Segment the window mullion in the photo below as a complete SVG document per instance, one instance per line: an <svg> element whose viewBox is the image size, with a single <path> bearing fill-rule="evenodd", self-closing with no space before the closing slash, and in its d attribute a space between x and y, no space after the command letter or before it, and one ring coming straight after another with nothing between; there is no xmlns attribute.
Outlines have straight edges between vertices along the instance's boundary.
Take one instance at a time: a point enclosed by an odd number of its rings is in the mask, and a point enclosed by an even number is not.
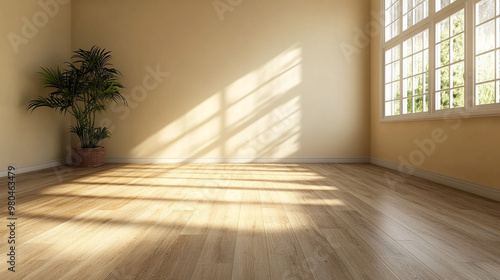
<svg viewBox="0 0 500 280"><path fill-rule="evenodd" d="M429 103L428 114L433 115L435 112L435 103L436 99L435 94L435 52L436 48L435 43L436 45L435 38L435 26L436 22L434 16L435 18L435 9L436 5L435 0L429 0L429 21L430 19L429 26L429 63L428 61L429 69Z"/></svg>
<svg viewBox="0 0 500 280"><path fill-rule="evenodd" d="M403 0L398 0L400 1L398 13L399 18L398 29L399 27L399 32L398 36L401 36L403 32Z"/></svg>
<svg viewBox="0 0 500 280"><path fill-rule="evenodd" d="M404 115L403 104L403 95L404 97L403 88L403 80L404 82L403 73L404 73L403 70L404 69L403 62L404 58L403 55L403 40L402 40L399 42L400 46L400 55L399 53L400 61L400 81L399 79L400 87L400 96L399 100L400 104L400 115Z"/></svg>
<svg viewBox="0 0 500 280"><path fill-rule="evenodd" d="M429 0L429 18L432 19L433 19L433 18L435 14L435 9L436 7L435 0Z"/></svg>
<svg viewBox="0 0 500 280"><path fill-rule="evenodd" d="M464 51L465 59L464 65L465 85L465 96L466 100L465 105L465 110L467 111L475 109L475 92L474 88L475 80L475 52L474 35L475 37L474 11L475 1L466 1L465 6L465 53Z"/></svg>
<svg viewBox="0 0 500 280"><path fill-rule="evenodd" d="M429 113L434 114L436 110L435 104L436 100L436 95L435 97L436 91L436 82L435 77L436 69L435 65L436 59L435 60L436 55L435 50L436 52L436 37L435 33L436 25L436 20L431 20L429 28Z"/></svg>

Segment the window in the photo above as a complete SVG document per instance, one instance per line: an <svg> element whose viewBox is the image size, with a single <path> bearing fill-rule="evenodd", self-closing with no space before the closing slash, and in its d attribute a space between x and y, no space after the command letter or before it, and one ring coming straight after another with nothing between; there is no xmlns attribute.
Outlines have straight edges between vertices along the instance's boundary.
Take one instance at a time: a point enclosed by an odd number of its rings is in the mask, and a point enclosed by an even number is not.
<svg viewBox="0 0 500 280"><path fill-rule="evenodd" d="M428 100L429 86L428 82L429 72L429 68L428 64L429 58L429 53L428 30L426 30L408 39L403 42L403 78L402 82L403 86L403 114L427 112L429 107Z"/></svg>
<svg viewBox="0 0 500 280"><path fill-rule="evenodd" d="M385 37L386 41L387 41L393 38L398 35L399 35L400 31L400 17L399 13L400 7L400 0L385 0Z"/></svg>
<svg viewBox="0 0 500 280"><path fill-rule="evenodd" d="M386 50L385 58L386 63L385 70L386 76L385 87L385 110L388 114L393 115L400 115L400 99L401 95L400 86L400 70L401 66L400 57L400 48L401 47L397 46L387 51Z"/></svg>
<svg viewBox="0 0 500 280"><path fill-rule="evenodd" d="M499 103L500 87L500 9L500 0L489 0L487 1L481 1L476 4L475 15L475 95L475 105L481 105Z"/></svg>
<svg viewBox="0 0 500 280"><path fill-rule="evenodd" d="M422 20L428 16L428 4L429 0L403 0L403 30L406 30Z"/></svg>
<svg viewBox="0 0 500 280"><path fill-rule="evenodd" d="M464 51L465 47L464 34L464 11L463 9L458 12L436 24L436 60L435 71L436 87L435 91L436 103L436 110L455 108L460 108L465 106L465 71L464 67L465 63L465 55Z"/></svg>
<svg viewBox="0 0 500 280"><path fill-rule="evenodd" d="M382 4L385 12L384 40L382 50L383 70L382 119L388 120L411 119L440 118L445 114L451 115L466 111L471 115L500 115L500 0L383 0Z"/></svg>

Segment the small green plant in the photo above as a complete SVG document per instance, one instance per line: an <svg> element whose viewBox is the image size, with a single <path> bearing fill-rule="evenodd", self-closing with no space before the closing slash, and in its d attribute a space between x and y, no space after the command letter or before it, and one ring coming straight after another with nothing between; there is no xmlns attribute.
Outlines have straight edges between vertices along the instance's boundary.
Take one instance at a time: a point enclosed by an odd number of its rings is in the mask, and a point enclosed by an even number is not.
<svg viewBox="0 0 500 280"><path fill-rule="evenodd" d="M97 114L101 114L107 110L107 106L111 101L117 103L121 100L126 107L126 99L121 95L120 90L125 87L118 81L122 74L117 70L113 66L110 62L111 58L111 52L97 46L93 46L90 50L84 50L80 49L74 52L71 62L66 62L66 69L62 70L58 67L54 69L41 67L42 85L53 90L48 97L37 96L37 99L30 101L27 107L27 111L32 111L40 107L47 107L52 108L63 114L70 113L75 119L75 125L70 127L70 132L74 133L79 137L82 148L94 148L98 146L99 142L111 136L110 131L105 127L96 127L95 122Z"/></svg>

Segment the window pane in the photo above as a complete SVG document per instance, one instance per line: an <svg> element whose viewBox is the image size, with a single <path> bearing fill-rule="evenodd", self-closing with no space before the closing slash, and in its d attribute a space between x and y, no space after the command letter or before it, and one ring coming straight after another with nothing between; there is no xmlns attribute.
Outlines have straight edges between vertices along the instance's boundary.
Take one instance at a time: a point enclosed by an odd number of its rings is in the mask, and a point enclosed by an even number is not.
<svg viewBox="0 0 500 280"><path fill-rule="evenodd" d="M444 8L445 7L450 4L450 0L436 0L437 5L440 7L440 8L436 9L439 10L441 8Z"/></svg>
<svg viewBox="0 0 500 280"><path fill-rule="evenodd" d="M483 82L493 80L495 77L495 54L494 52L491 52L487 53L477 57L476 62L476 82Z"/></svg>
<svg viewBox="0 0 500 280"><path fill-rule="evenodd" d="M400 59L400 46L398 45L399 46L395 46L392 50L392 61L395 61Z"/></svg>
<svg viewBox="0 0 500 280"><path fill-rule="evenodd" d="M440 70L438 70L440 74L440 78L441 78L438 82L439 82L439 86L438 90L441 89L446 89L450 88L450 82L449 67L445 67ZM438 83L437 84L438 86Z"/></svg>
<svg viewBox="0 0 500 280"><path fill-rule="evenodd" d="M437 46L436 53L436 66L439 67L450 64L450 47L449 40L447 40Z"/></svg>
<svg viewBox="0 0 500 280"><path fill-rule="evenodd" d="M497 74L496 79L500 79L500 50L497 50L497 54L496 57L497 61L496 64Z"/></svg>
<svg viewBox="0 0 500 280"><path fill-rule="evenodd" d="M423 53L423 71L427 72L428 70L429 72L429 51L427 50L426 49Z"/></svg>
<svg viewBox="0 0 500 280"><path fill-rule="evenodd" d="M403 16L403 30L405 30L412 26L413 26L413 15L412 13L408 13Z"/></svg>
<svg viewBox="0 0 500 280"><path fill-rule="evenodd" d="M415 108L415 112L418 113L424 112L424 96L419 96L414 99Z"/></svg>
<svg viewBox="0 0 500 280"><path fill-rule="evenodd" d="M495 83L487 83L485 84L481 84L476 86L476 105L488 104L495 103L495 86L494 88Z"/></svg>
<svg viewBox="0 0 500 280"><path fill-rule="evenodd" d="M424 96L424 112L428 112L429 108L429 95L427 94L425 95Z"/></svg>
<svg viewBox="0 0 500 280"><path fill-rule="evenodd" d="M424 46L423 37L423 33L422 33L420 34L419 34L414 37L413 44L414 52L418 52L422 50L423 50Z"/></svg>
<svg viewBox="0 0 500 280"><path fill-rule="evenodd" d="M424 75L417 75L419 76L415 76L413 82L415 87L414 90L414 95L420 95L424 93L423 76Z"/></svg>
<svg viewBox="0 0 500 280"><path fill-rule="evenodd" d="M403 0L403 31L408 29L427 17L429 14L428 0Z"/></svg>
<svg viewBox="0 0 500 280"><path fill-rule="evenodd" d="M413 75L413 61L411 57L410 57L403 60L403 68L404 72L403 77L406 78Z"/></svg>
<svg viewBox="0 0 500 280"><path fill-rule="evenodd" d="M385 1L385 20L384 18L385 26L385 40L386 42L398 35L399 35L400 31L399 23L400 17L400 1L398 0L394 0L396 1Z"/></svg>
<svg viewBox="0 0 500 280"><path fill-rule="evenodd" d="M413 113L413 99L411 98L407 98L409 99L403 99L403 104L404 112L402 113L406 114Z"/></svg>
<svg viewBox="0 0 500 280"><path fill-rule="evenodd" d="M401 96L400 93L400 83L399 81L392 84L392 88L393 98L391 99L398 100L399 100Z"/></svg>
<svg viewBox="0 0 500 280"><path fill-rule="evenodd" d="M478 54L491 50L495 47L495 21L491 21L477 27L476 30L476 54Z"/></svg>
<svg viewBox="0 0 500 280"><path fill-rule="evenodd" d="M414 18L416 24L428 16L427 15L426 11L428 10L427 5L427 0L419 5L414 9Z"/></svg>
<svg viewBox="0 0 500 280"><path fill-rule="evenodd" d="M424 72L424 92L427 93L429 92L429 73L428 70L425 74Z"/></svg>
<svg viewBox="0 0 500 280"><path fill-rule="evenodd" d="M392 33L393 37L398 36L400 32L399 19L395 21L392 25Z"/></svg>
<svg viewBox="0 0 500 280"><path fill-rule="evenodd" d="M465 50L464 39L464 35L463 33L459 35L452 39L453 48L452 57L452 62L456 62L464 60Z"/></svg>
<svg viewBox="0 0 500 280"><path fill-rule="evenodd" d="M387 65L385 68L385 83L390 83L392 80L392 67L391 65Z"/></svg>
<svg viewBox="0 0 500 280"><path fill-rule="evenodd" d="M450 107L450 98L448 90L440 93L440 109L449 109Z"/></svg>
<svg viewBox="0 0 500 280"><path fill-rule="evenodd" d="M500 81L497 81L497 85L496 98L496 102L499 103L500 103Z"/></svg>
<svg viewBox="0 0 500 280"><path fill-rule="evenodd" d="M450 27L449 22L450 24L449 18L446 19L440 22L436 25L436 41L439 42L440 42L450 37Z"/></svg>
<svg viewBox="0 0 500 280"><path fill-rule="evenodd" d="M388 50L385 53L385 64L387 64L391 62L392 62L392 49Z"/></svg>
<svg viewBox="0 0 500 280"><path fill-rule="evenodd" d="M390 40L392 37L393 39L391 26L389 26L385 28L385 40L386 42Z"/></svg>
<svg viewBox="0 0 500 280"><path fill-rule="evenodd" d="M400 79L400 63L398 62L396 62L392 64L393 80L394 81L395 81Z"/></svg>
<svg viewBox="0 0 500 280"><path fill-rule="evenodd" d="M392 102L386 102L385 105L385 116L390 116L394 115L393 113L392 106Z"/></svg>
<svg viewBox="0 0 500 280"><path fill-rule="evenodd" d="M392 95L393 97L392 90L392 85L390 84L386 84L385 89L385 101L393 100L392 99Z"/></svg>
<svg viewBox="0 0 500 280"><path fill-rule="evenodd" d="M411 55L413 52L413 44L411 38L410 40L406 40L403 44L403 56L406 57L409 55Z"/></svg>
<svg viewBox="0 0 500 280"><path fill-rule="evenodd" d="M495 15L495 0L484 0L476 4L476 24L480 24L488 20L492 19Z"/></svg>
<svg viewBox="0 0 500 280"><path fill-rule="evenodd" d="M450 4L450 0L436 0L436 10L438 11L443 8Z"/></svg>
<svg viewBox="0 0 500 280"><path fill-rule="evenodd" d="M463 32L464 32L465 23L464 22L464 10L461 10L461 11L455 14L451 17L452 27L452 34L455 35L459 34Z"/></svg>
<svg viewBox="0 0 500 280"><path fill-rule="evenodd" d="M436 11L438 11L444 8L450 4L456 1L454 0L435 0L436 2Z"/></svg>
<svg viewBox="0 0 500 280"><path fill-rule="evenodd" d="M412 81L414 81L410 78L403 81L403 97L413 96L413 86Z"/></svg>
<svg viewBox="0 0 500 280"><path fill-rule="evenodd" d="M403 12L404 14L408 13L409 10L410 12L413 8L413 1L411 0L407 0L403 1Z"/></svg>
<svg viewBox="0 0 500 280"><path fill-rule="evenodd" d="M399 87L400 83L398 82L394 82L396 83L387 84L385 88L385 100L388 101L394 100L398 99L399 101L400 96Z"/></svg>
<svg viewBox="0 0 500 280"><path fill-rule="evenodd" d="M385 110L386 116L399 115L400 113L400 101L389 101L391 102L386 102Z"/></svg>
<svg viewBox="0 0 500 280"><path fill-rule="evenodd" d="M464 86L465 83L464 78L464 62L460 62L462 63L454 64L452 67L452 81L453 79L452 87L457 87Z"/></svg>
<svg viewBox="0 0 500 280"><path fill-rule="evenodd" d="M399 58L399 46L397 46L393 48L386 51L385 54L385 63L386 65L398 60Z"/></svg>
<svg viewBox="0 0 500 280"><path fill-rule="evenodd" d="M497 48L500 48L500 37L498 33L500 32L500 18L497 18L496 21L496 29L497 33L496 34Z"/></svg>
<svg viewBox="0 0 500 280"><path fill-rule="evenodd" d="M464 88L458 88L460 89L453 90L451 95L453 99L453 104L452 102L453 108L457 108L464 107L465 101Z"/></svg>
<svg viewBox="0 0 500 280"><path fill-rule="evenodd" d="M385 17L384 19L386 23L386 27L387 25L387 23L391 23L396 19L391 16L393 15L392 10L385 10Z"/></svg>
<svg viewBox="0 0 500 280"><path fill-rule="evenodd" d="M414 69L414 74L418 74L423 72L423 53L421 52L417 54L416 53L413 57Z"/></svg>

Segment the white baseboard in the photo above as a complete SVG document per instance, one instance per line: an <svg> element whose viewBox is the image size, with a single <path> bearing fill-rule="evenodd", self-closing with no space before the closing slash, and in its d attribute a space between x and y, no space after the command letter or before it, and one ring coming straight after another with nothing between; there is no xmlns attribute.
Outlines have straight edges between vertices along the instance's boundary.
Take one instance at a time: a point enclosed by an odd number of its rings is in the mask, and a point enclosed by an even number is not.
<svg viewBox="0 0 500 280"><path fill-rule="evenodd" d="M65 160L60 159L62 160L56 160L50 161L34 164L19 166L15 165L11 165L15 168L15 174L19 174L37 171L51 168L65 164ZM8 167L0 170L0 178L2 177L6 177L8 171Z"/></svg>
<svg viewBox="0 0 500 280"><path fill-rule="evenodd" d="M370 158L132 158L110 158L105 160L108 163L370 163Z"/></svg>
<svg viewBox="0 0 500 280"><path fill-rule="evenodd" d="M454 188L471 193L490 199L500 202L500 189L493 188L459 179L436 173L420 169L415 168L411 168L414 172L409 175L411 175L429 180L438 183ZM371 162L372 164L398 171L399 164L375 158L371 158ZM408 174L408 172L404 172Z"/></svg>

